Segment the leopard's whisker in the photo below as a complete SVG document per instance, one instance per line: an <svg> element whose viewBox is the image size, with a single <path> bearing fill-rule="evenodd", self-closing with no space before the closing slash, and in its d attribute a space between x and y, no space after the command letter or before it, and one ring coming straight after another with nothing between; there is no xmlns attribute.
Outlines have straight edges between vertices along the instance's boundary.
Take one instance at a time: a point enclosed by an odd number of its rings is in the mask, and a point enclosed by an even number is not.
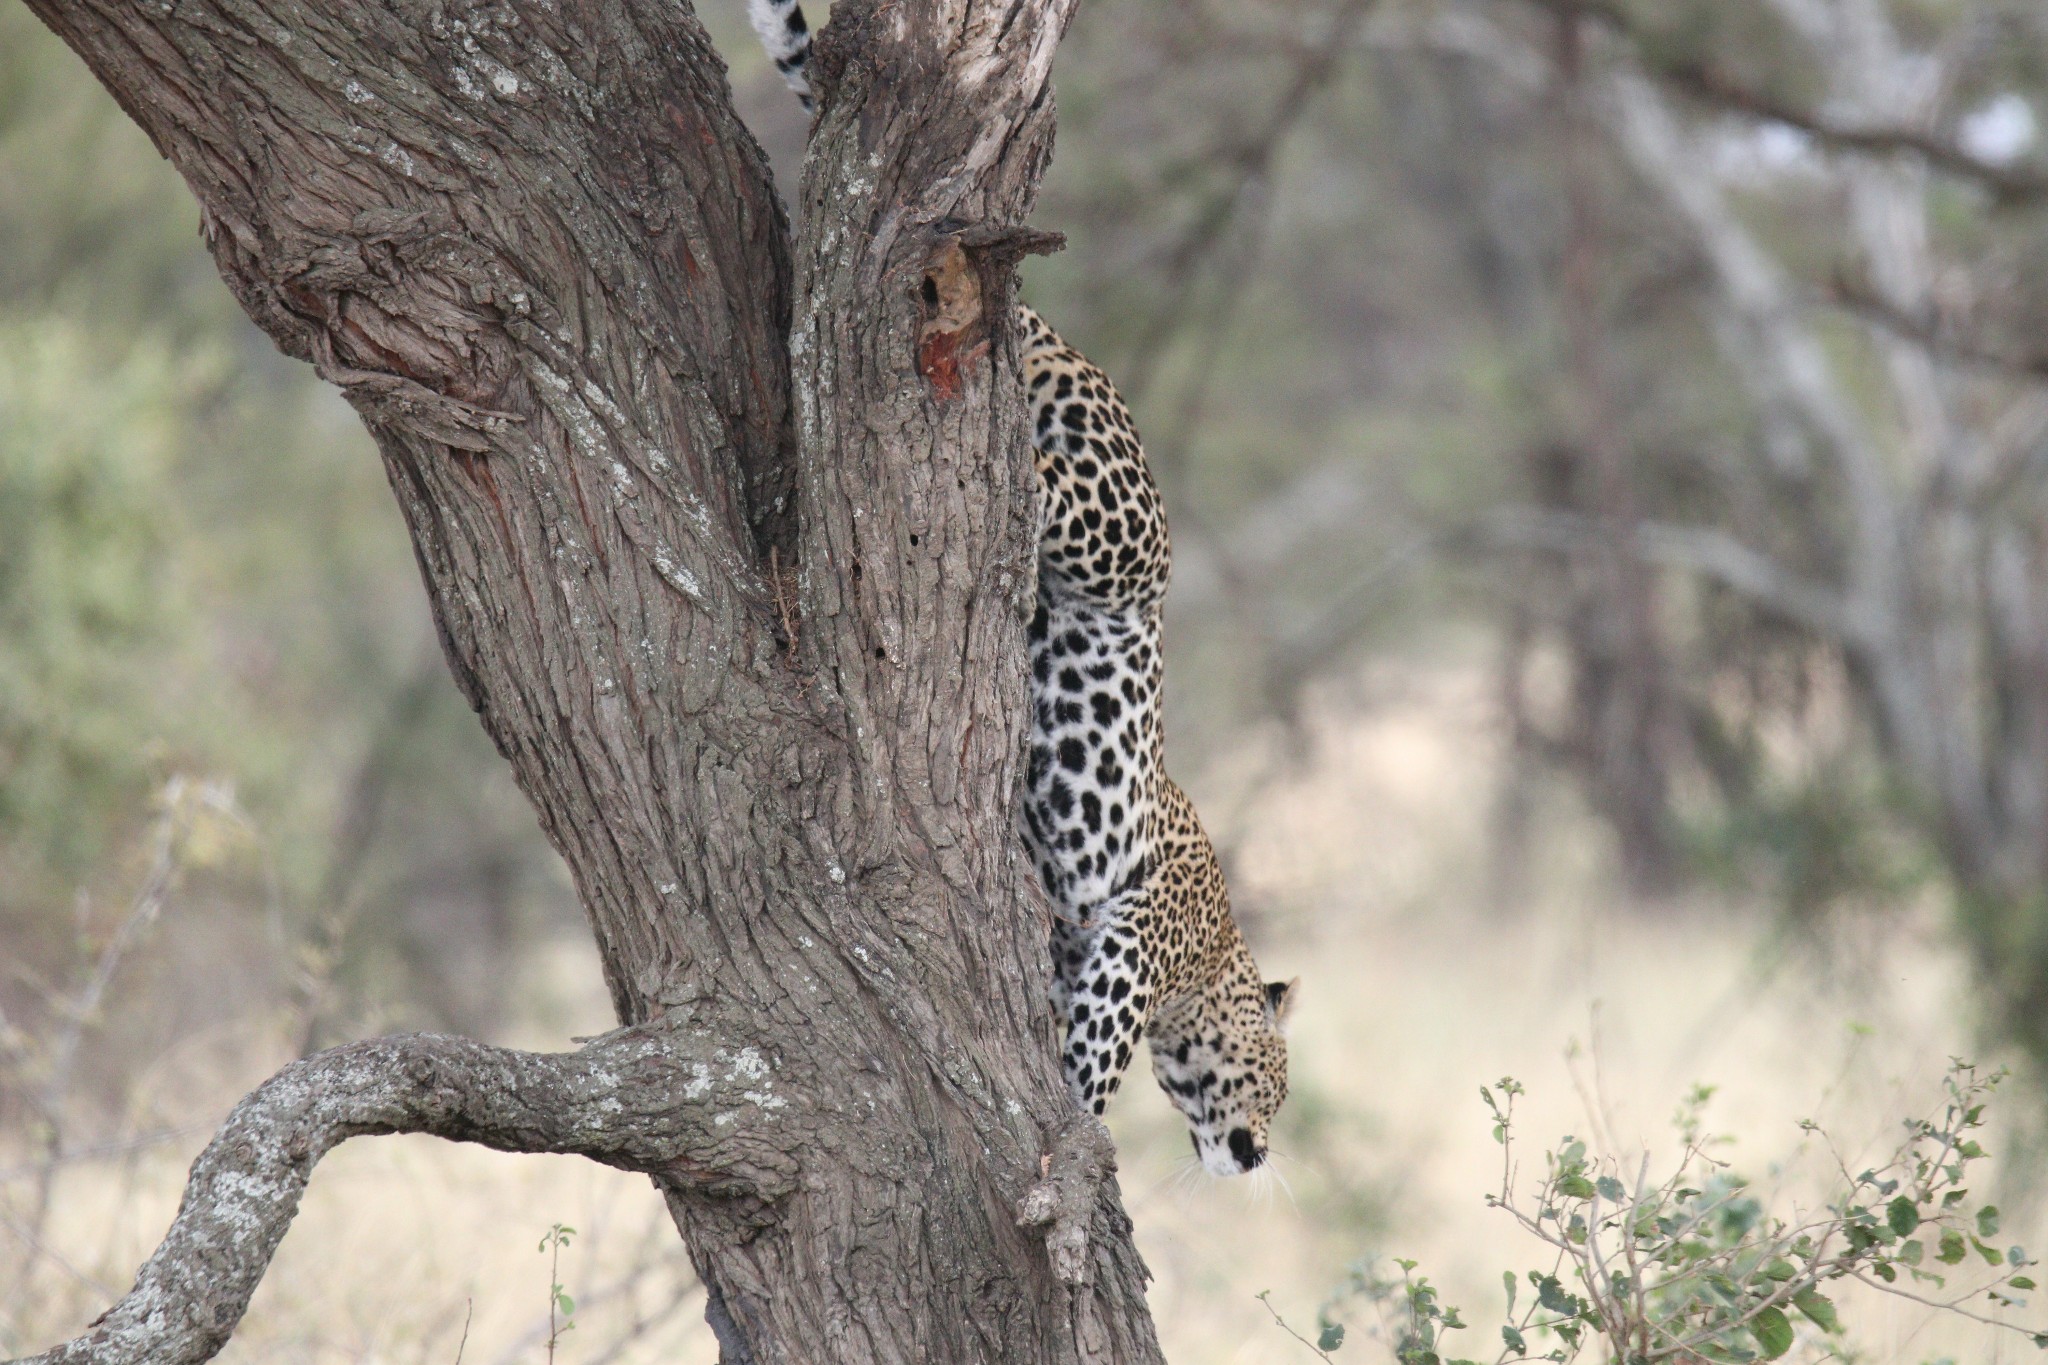
<svg viewBox="0 0 2048 1365"><path fill-rule="evenodd" d="M1199 1168L1199 1160L1191 1155L1177 1159L1166 1174L1145 1190L1139 1200L1147 1202L1163 1192L1174 1193L1189 1184L1190 1171Z"/></svg>
<svg viewBox="0 0 2048 1365"><path fill-rule="evenodd" d="M1194 1193L1206 1171L1198 1157L1192 1156L1184 1160L1180 1170L1175 1192L1179 1201L1184 1203Z"/></svg>
<svg viewBox="0 0 2048 1365"><path fill-rule="evenodd" d="M1292 1164L1302 1173L1319 1178L1323 1177L1323 1172L1314 1165L1290 1152L1286 1152L1276 1147L1268 1147L1268 1161L1283 1160Z"/></svg>
<svg viewBox="0 0 2048 1365"><path fill-rule="evenodd" d="M1284 1193L1291 1208L1298 1212L1300 1206L1284 1173L1275 1162L1274 1157L1280 1155L1269 1147L1267 1160L1261 1169L1269 1172L1272 1182Z"/></svg>

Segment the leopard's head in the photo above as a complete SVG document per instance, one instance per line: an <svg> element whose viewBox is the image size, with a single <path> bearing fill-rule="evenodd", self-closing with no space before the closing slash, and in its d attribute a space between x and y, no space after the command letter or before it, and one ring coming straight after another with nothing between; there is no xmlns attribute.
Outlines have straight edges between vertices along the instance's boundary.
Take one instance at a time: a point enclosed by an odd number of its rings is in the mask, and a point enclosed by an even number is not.
<svg viewBox="0 0 2048 1365"><path fill-rule="evenodd" d="M1185 1007L1161 1015L1150 1033L1154 1077L1187 1119L1196 1156L1211 1175L1230 1176L1254 1170L1267 1159L1270 1127L1287 1094L1287 1051L1284 1033L1299 981L1263 983L1254 969L1233 972L1193 997Z"/></svg>

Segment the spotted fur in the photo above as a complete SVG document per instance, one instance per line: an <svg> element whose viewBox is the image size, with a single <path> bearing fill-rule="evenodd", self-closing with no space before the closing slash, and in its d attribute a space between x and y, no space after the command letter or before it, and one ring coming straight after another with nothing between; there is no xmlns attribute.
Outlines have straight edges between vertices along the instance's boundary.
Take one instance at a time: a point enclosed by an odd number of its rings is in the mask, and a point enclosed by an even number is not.
<svg viewBox="0 0 2048 1365"><path fill-rule="evenodd" d="M1164 511L1131 416L1107 376L1059 339L1034 311L1018 311L1041 489L1038 604L1030 632L1033 720L1026 779L1025 836L1044 883L1061 913L1054 932L1055 1004L1065 1024L1062 1061L1076 1100L1100 1115L1143 1038L1150 1043L1154 1076L1188 1120L1197 1155L1212 1174L1236 1174L1264 1162L1270 1124L1286 1093L1285 1023L1293 986L1264 982L1232 917L1219 862L1190 802L1165 774L1162 761L1160 614L1171 566Z"/></svg>
<svg viewBox="0 0 2048 1365"><path fill-rule="evenodd" d="M814 106L807 70L813 40L798 0L748 0L749 20L774 64L806 110Z"/></svg>
<svg viewBox="0 0 2048 1365"><path fill-rule="evenodd" d="M1055 907L1053 999L1062 1024L1062 1064L1076 1101L1099 1116L1113 1095L1142 1038L1150 1045L1154 1077L1186 1117L1201 1164L1217 1176L1249 1171L1266 1160L1269 1128L1287 1090L1284 1029L1295 983L1265 983L1233 920L1217 856L1186 796L1166 777L1162 762L1160 613L1171 566L1164 510L1129 412L1107 376L1066 344L1030 309L1018 310L1041 488L1038 601L1030 632L1033 710L1024 807L1025 840ZM812 39L797 0L748 0L750 19L780 71L807 109L813 104L807 69Z"/></svg>

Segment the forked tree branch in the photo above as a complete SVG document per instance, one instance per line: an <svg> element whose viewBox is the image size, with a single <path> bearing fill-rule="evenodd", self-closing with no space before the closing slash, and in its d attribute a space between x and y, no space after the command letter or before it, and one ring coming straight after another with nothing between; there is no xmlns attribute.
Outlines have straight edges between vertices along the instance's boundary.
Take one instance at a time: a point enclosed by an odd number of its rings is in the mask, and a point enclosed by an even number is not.
<svg viewBox="0 0 2048 1365"><path fill-rule="evenodd" d="M185 1365L210 1359L232 1335L296 1213L313 1168L326 1153L353 1136L420 1132L510 1152L572 1154L740 1199L773 1200L791 1189L796 1169L773 1130L787 1125L802 1094L752 1048L723 1048L704 1033L664 1023L618 1030L573 1053L541 1055L448 1036L413 1034L346 1044L286 1066L239 1103L192 1167L181 1208L160 1246L139 1271L134 1287L80 1337L17 1365Z"/></svg>

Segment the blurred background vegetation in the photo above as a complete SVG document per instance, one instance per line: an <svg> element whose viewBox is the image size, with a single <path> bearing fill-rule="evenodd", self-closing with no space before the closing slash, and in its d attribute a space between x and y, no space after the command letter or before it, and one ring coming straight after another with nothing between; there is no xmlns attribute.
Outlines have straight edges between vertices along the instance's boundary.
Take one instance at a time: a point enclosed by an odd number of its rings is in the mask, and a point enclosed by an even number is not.
<svg viewBox="0 0 2048 1365"><path fill-rule="evenodd" d="M1555 1052L1595 997L1619 1002L1650 1085L1691 1066L1818 1068L1816 1087L1887 1068L1859 1038L1895 1024L1899 1060L1974 1048L2033 1068L2048 1060L2048 10L2034 0L1131 0L1085 7L1060 57L1061 142L1037 217L1071 245L1026 271L1030 299L1111 372L1133 402L1173 514L1168 718L1173 768L1206 812L1261 953L1310 975L1305 1072L1288 1119L1305 1164L1271 1274L1310 1276L1435 1217L1412 1186L1448 1112L1523 1034ZM217 282L184 187L72 58L17 5L0 8L0 1351L72 1329L134 1264L121 1240L75 1236L105 1210L114 1152L130 1194L177 1167L242 1088L294 1051L402 1025L549 1041L606 1023L573 896L518 793L447 679L373 448L345 404L253 330ZM1242 1359L1215 1344L1262 1321L1257 1304L1210 1322L1191 1307L1233 1273L1188 1251L1214 1214L1134 1181L1134 1200L1191 1358ZM748 117L792 185L805 121L753 46L737 1L704 7ZM461 1295L411 1337L325 1335L260 1298L253 1339L324 1357L451 1359ZM637 1298L614 1359L688 1331L688 1273L639 1231L617 1297ZM1126 1148L1178 1150L1169 1116L1140 1083L1118 1109Z"/></svg>

